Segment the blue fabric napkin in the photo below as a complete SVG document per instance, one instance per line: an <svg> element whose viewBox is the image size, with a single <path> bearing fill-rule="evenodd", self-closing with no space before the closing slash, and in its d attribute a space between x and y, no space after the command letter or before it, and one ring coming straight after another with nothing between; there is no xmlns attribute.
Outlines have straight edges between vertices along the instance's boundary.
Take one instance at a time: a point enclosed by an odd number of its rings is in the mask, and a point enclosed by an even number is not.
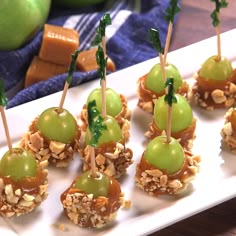
<svg viewBox="0 0 236 236"><path fill-rule="evenodd" d="M76 29L79 33L80 37L80 50L84 50L90 48L95 36L95 32L101 18L105 12L109 12L112 19L112 26L106 30L107 40L107 53L114 62L117 70L122 69L157 56L157 54L148 40L147 33L149 28L154 28L159 29L162 45L164 45L168 27L168 24L165 19L166 9L169 5L170 0L121 0L119 1L109 1L105 4L100 4L94 7L75 9L57 9L52 7L47 23ZM42 82L33 85L25 89L23 87L25 74L33 57L38 54L41 44L43 28L32 40L23 47L14 51L0 51L0 77L4 79L6 93L8 98L8 103L7 108L13 107L59 91L63 89L66 77L66 74L59 75ZM73 78L71 86L75 86L94 79L98 79L98 75L95 70L90 72L75 72Z"/></svg>

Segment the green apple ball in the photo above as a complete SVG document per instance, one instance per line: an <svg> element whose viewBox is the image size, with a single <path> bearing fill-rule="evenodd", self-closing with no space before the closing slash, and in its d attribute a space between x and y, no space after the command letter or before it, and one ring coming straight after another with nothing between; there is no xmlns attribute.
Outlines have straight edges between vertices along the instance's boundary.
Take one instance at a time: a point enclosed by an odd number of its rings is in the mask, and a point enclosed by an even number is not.
<svg viewBox="0 0 236 236"><path fill-rule="evenodd" d="M35 158L33 154L32 153L21 148L14 148L12 153L8 152L6 152L0 161L0 175L4 176L8 176L13 179L13 180L18 181L27 177L35 177L37 172L37 163Z"/></svg>
<svg viewBox="0 0 236 236"><path fill-rule="evenodd" d="M106 110L107 114L114 117L120 113L122 109L122 103L119 94L117 94L113 89L109 88L108 88L106 90ZM90 93L87 99L87 107L89 103L90 102L94 100L96 101L96 107L101 114L102 110L102 90L101 88L97 88Z"/></svg>
<svg viewBox="0 0 236 236"><path fill-rule="evenodd" d="M0 50L15 50L21 47L35 35L43 26L46 21L49 14L51 4L51 0L1 0L0 7Z"/></svg>
<svg viewBox="0 0 236 236"><path fill-rule="evenodd" d="M38 130L47 138L47 139L60 142L65 143L65 144L73 140L76 134L77 128L77 124L75 119L74 116L65 109L60 113L56 112L58 108L54 107L46 109L38 118L37 125Z"/></svg>
<svg viewBox="0 0 236 236"><path fill-rule="evenodd" d="M155 138L147 145L146 151L145 149L144 154L144 158L151 164L157 168L163 170L167 171L167 174L173 174L179 171L182 167L184 163L184 152L182 147L176 139L172 138L170 143L166 143L166 136L159 136Z"/></svg>
<svg viewBox="0 0 236 236"><path fill-rule="evenodd" d="M117 142L121 140L122 138L122 132L120 127L114 117L109 116L108 115L106 119L104 119L103 123L107 128L101 131L101 135L98 140L97 146L98 146L112 142ZM89 130L87 127L85 141L86 145L90 144L89 143Z"/></svg>
<svg viewBox="0 0 236 236"><path fill-rule="evenodd" d="M74 187L83 191L88 194L93 194L93 195L95 198L101 196L107 197L109 189L110 181L108 177L102 173L98 172L97 173L97 177L95 178L94 179L91 175L91 171L86 171L88 172L85 172L80 176L79 177L74 186Z"/></svg>
<svg viewBox="0 0 236 236"><path fill-rule="evenodd" d="M162 71L160 63L157 63L150 71L146 79L145 84L146 89L150 90L156 93L159 93L164 91L165 86L163 78ZM165 66L167 79L168 78L173 78L174 80L174 88L176 92L182 85L182 78L177 68L177 67L172 64L169 64Z"/></svg>
<svg viewBox="0 0 236 236"><path fill-rule="evenodd" d="M192 124L193 120L193 115L192 108L184 97L178 94L176 94L177 103L173 103L172 106L172 113L171 128L171 132L178 132L183 130L187 128ZM162 130L166 130L168 114L168 105L164 100L164 95L157 99L157 100L154 107L154 121L157 127Z"/></svg>
<svg viewBox="0 0 236 236"><path fill-rule="evenodd" d="M221 57L221 60L217 60L217 56L212 56L205 61L201 68L200 73L199 72L200 77L217 81L223 81L231 77L233 70L232 65L230 61L224 57Z"/></svg>
<svg viewBox="0 0 236 236"><path fill-rule="evenodd" d="M68 7L66 8L82 7L96 4L104 2L106 0L52 0L53 4L61 7Z"/></svg>

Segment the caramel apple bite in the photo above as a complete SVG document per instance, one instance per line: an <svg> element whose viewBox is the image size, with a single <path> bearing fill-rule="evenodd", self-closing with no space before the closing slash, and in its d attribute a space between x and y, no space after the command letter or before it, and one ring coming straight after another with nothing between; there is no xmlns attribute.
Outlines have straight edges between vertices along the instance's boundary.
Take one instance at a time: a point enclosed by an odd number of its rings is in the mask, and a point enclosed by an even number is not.
<svg viewBox="0 0 236 236"><path fill-rule="evenodd" d="M34 153L38 161L42 161L47 160L51 163L58 167L66 167L73 158L74 152L77 151L79 144L79 140L81 135L81 131L76 119L67 109L63 108L63 105L67 91L71 82L73 73L75 70L76 64L76 60L79 52L80 51L76 50L75 54L72 54L72 59L71 64L68 71L68 75L65 84L60 103L58 107L52 107L45 110L37 117L34 119L29 127L28 131L22 138L20 145L24 148Z"/></svg>
<svg viewBox="0 0 236 236"><path fill-rule="evenodd" d="M125 139L118 123L115 118L107 115L102 121L102 124L108 128L101 130L101 135L98 140L96 146L94 147L96 168L107 175L117 178L126 173L127 169L133 162L132 158L133 154L132 150L126 146ZM90 159L91 155L89 145L89 128L87 128L85 136L85 145L80 149L80 153L82 157L83 163L83 170L86 171L90 169L91 165L90 166L91 161ZM98 106L94 106L95 109Z"/></svg>
<svg viewBox="0 0 236 236"><path fill-rule="evenodd" d="M79 176L74 180L69 188L65 190L61 196L61 200L65 213L72 222L82 227L87 227L100 228L105 226L115 220L117 213L121 207L129 208L130 201L124 201L124 196L121 190L120 185L117 180L100 172L96 172L97 177L92 177L91 171L87 171Z"/></svg>
<svg viewBox="0 0 236 236"><path fill-rule="evenodd" d="M162 73L162 69L160 63L154 65L153 68L152 68L149 73L139 78L137 84L138 88L137 93L138 91L138 106L141 108L145 111L151 113L153 113L154 110L154 106L157 99L165 94L164 83L164 81ZM175 78L175 89L176 93L177 93L187 98L188 98L189 90L189 86L186 81L182 80L180 73L175 65L166 63L165 67L166 73L166 77L171 78Z"/></svg>
<svg viewBox="0 0 236 236"><path fill-rule="evenodd" d="M161 42L159 35L159 31L154 29L149 29L149 36L154 48L158 51L160 63L155 64L148 73L139 78L137 84L138 102L138 106L146 112L153 113L155 103L158 98L165 94L165 84L166 78L174 78L174 86L175 92L187 98L188 100L189 90L189 86L187 82L183 80L179 71L177 67L173 64L167 62L167 56L169 48L172 33L174 17L180 10L178 4L178 0L172 0L166 10L166 16L165 18L169 24L166 39L165 46L164 50L162 47Z"/></svg>
<svg viewBox="0 0 236 236"><path fill-rule="evenodd" d="M40 205L47 197L48 183L48 177L47 179L48 172L45 168L47 165L47 161L42 162L38 162L35 157L32 153L21 148L13 148L12 152L6 152L0 161L0 191L1 195L0 202L0 215L7 217L18 216L25 214L30 212Z"/></svg>
<svg viewBox="0 0 236 236"><path fill-rule="evenodd" d="M217 54L210 57L204 62L200 69L195 76L196 81L192 89L192 93L193 101L201 107L208 110L213 110L217 108L229 108L235 104L236 94L236 69L233 69L231 61L225 57L221 53L220 28L220 9L225 7L229 4L225 1L211 1L215 3L215 8L211 15L212 21L213 26L215 27L217 39Z"/></svg>
<svg viewBox="0 0 236 236"><path fill-rule="evenodd" d="M217 108L229 108L235 104L236 96L236 69L233 69L231 62L227 58L223 57L219 59L217 55L215 55L208 58L203 64L201 68L195 76L196 81L193 86L192 91L193 101L201 107L208 110L213 110Z"/></svg>
<svg viewBox="0 0 236 236"><path fill-rule="evenodd" d="M173 195L175 194L179 194L186 190L194 176L197 174L199 167L200 157L193 155L190 151L185 151L176 139L172 138L171 139L170 143L166 143L166 136L158 136L149 143L143 154L139 163L137 164L135 178L136 185L151 196L157 196L165 194Z"/></svg>

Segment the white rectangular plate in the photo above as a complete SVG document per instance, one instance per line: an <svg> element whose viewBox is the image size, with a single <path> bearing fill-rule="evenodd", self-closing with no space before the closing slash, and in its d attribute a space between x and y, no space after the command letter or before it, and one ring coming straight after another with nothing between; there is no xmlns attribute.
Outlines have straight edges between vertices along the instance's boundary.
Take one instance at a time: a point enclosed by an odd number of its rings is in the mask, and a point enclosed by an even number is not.
<svg viewBox="0 0 236 236"><path fill-rule="evenodd" d="M150 197L135 186L134 182L135 168L141 157L146 139L144 134L152 117L137 107L137 79L147 73L154 64L158 62L158 57L109 75L107 79L107 86L128 97L128 105L132 111L131 130L131 137L128 145L134 152L134 164L128 168L127 174L121 178L121 186L126 198L131 200L133 206L128 210L120 210L115 222L109 226L99 230L91 229L83 229L71 223L64 214L60 200L60 194L70 185L72 181L81 171L80 157L75 154L75 159L66 170L49 167L49 197L35 211L23 216L6 220L0 217L0 235L6 235L7 230L13 234L17 233L23 236L32 235L39 231L41 235L71 236L76 235L84 236L96 235L111 236L124 234L133 236L144 235L154 232L232 198L236 196L236 157L226 148L221 148L221 141L220 132L224 122L225 109L210 112L194 107L194 113L198 120L193 152L201 155L202 160L200 171L193 182L191 190L184 196L163 196L159 198ZM168 61L176 65L180 71L184 79L191 81L193 75L200 67L203 62L210 56L216 54L216 38L214 37L172 52L168 56ZM22 135L26 132L31 121L45 109L51 106L58 106L61 92L25 104L6 111L10 133L14 143L18 143ZM78 116L87 97L91 90L99 86L99 79L68 90L64 107L74 114ZM232 30L221 35L222 49L222 54L231 60L236 68L236 49L235 45L236 37L236 30ZM0 156L7 150L3 127L1 123L0 128ZM64 225L65 231L60 230L58 225Z"/></svg>

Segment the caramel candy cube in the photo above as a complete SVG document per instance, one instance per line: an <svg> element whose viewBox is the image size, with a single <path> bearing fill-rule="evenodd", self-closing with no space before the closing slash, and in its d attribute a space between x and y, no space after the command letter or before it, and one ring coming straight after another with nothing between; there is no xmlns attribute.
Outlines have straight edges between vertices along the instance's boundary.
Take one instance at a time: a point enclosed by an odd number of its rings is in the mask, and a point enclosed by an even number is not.
<svg viewBox="0 0 236 236"><path fill-rule="evenodd" d="M58 26L46 24L44 26L44 30L43 34L42 43L39 53L39 57L43 60L51 62L57 64L65 65L69 66L71 62L71 54L75 52L76 48L77 50L79 46L79 35L77 31L72 29L65 28Z"/></svg>
<svg viewBox="0 0 236 236"><path fill-rule="evenodd" d="M85 72L98 69L98 66L96 60L96 55L97 47L95 47L88 50L80 52L77 58L76 65L78 70L80 71ZM108 57L107 66L107 70L114 72L115 70L115 65L113 61L109 58Z"/></svg>
<svg viewBox="0 0 236 236"><path fill-rule="evenodd" d="M47 80L48 79L54 76L67 72L68 68L68 67L64 65L60 65L45 61L36 56L35 56L32 61L26 73L25 82L25 87L28 87L38 82Z"/></svg>

